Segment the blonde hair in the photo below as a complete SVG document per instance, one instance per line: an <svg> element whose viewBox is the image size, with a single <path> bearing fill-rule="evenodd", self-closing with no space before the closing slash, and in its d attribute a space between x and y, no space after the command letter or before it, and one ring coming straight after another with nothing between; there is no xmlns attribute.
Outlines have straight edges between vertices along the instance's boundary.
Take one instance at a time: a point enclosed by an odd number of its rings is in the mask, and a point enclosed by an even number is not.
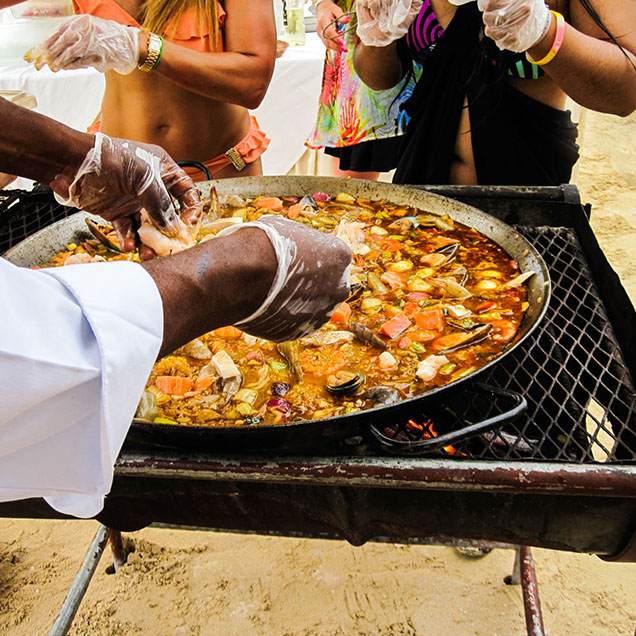
<svg viewBox="0 0 636 636"><path fill-rule="evenodd" d="M179 22L186 9L193 7L198 17L199 26L202 30L206 21L209 29L210 43L211 50L217 50L221 48L220 35L218 19L218 5L217 0L146 0L143 9L144 20L141 27L149 31L169 37L173 36ZM166 31L168 24L172 24L170 30Z"/></svg>

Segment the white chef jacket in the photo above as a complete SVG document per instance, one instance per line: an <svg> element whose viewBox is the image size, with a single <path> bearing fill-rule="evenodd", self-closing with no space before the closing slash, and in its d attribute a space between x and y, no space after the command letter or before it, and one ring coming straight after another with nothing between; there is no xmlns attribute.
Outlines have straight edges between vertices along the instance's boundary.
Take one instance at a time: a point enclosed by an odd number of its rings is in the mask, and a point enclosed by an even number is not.
<svg viewBox="0 0 636 636"><path fill-rule="evenodd" d="M98 263L37 270L16 267L0 257L0 502L42 496L57 511L79 517L92 517L102 509L104 498L111 488L114 465L161 344L163 331L163 313L161 299L154 281L140 265L129 262Z"/></svg>

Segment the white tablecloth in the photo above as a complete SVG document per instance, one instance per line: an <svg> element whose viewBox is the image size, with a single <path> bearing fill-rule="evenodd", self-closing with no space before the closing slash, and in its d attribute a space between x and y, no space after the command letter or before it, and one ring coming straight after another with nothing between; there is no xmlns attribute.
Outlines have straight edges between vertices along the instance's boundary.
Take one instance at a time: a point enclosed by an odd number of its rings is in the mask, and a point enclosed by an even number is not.
<svg viewBox="0 0 636 636"><path fill-rule="evenodd" d="M286 174L305 151L304 143L316 119L321 82L322 68L325 48L315 33L307 33L307 45L300 47L289 47L281 57L276 60L274 75L267 94L261 106L254 111L261 127L272 140L269 148L263 156L264 174ZM104 88L104 76L93 69L86 69L53 73L46 68L40 71L23 61L14 61L0 64L0 90L19 90L34 96L38 103L36 110L79 130L84 130L92 123L99 111Z"/></svg>

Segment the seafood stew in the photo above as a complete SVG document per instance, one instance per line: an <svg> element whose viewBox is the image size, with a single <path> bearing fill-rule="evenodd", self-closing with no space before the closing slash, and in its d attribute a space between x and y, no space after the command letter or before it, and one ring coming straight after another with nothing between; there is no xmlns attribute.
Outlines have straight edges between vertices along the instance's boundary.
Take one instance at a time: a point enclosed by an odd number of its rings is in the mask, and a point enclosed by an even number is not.
<svg viewBox="0 0 636 636"><path fill-rule="evenodd" d="M279 345L254 338L233 327L226 327L202 336L155 364L137 415L155 423L218 427L243 427L337 417L392 404L433 391L475 373L504 352L513 343L528 306L526 280L533 272L520 273L516 262L484 234L444 216L408 206L341 193L333 197L318 191L308 196L260 197L249 199L236 195L210 199L206 216L198 227L194 241L209 240L224 227L273 213L283 214L324 231L333 232L351 246L353 254L351 297L336 309L329 324L303 340ZM137 257L118 253L100 237L72 245L55 256L47 265ZM113 240L106 227L99 232Z"/></svg>

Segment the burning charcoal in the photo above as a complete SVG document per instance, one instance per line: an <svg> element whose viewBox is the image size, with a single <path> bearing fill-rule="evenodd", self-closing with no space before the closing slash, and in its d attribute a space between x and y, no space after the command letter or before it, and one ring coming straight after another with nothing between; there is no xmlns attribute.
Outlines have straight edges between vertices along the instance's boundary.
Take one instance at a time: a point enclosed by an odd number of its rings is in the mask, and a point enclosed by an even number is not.
<svg viewBox="0 0 636 636"><path fill-rule="evenodd" d="M395 436L395 440L405 442L413 441L409 439L409 437L403 432L401 431Z"/></svg>
<svg viewBox="0 0 636 636"><path fill-rule="evenodd" d="M393 430L395 429L389 427L385 427L383 430L384 434L388 437L392 439L394 438L396 434L396 430Z"/></svg>

